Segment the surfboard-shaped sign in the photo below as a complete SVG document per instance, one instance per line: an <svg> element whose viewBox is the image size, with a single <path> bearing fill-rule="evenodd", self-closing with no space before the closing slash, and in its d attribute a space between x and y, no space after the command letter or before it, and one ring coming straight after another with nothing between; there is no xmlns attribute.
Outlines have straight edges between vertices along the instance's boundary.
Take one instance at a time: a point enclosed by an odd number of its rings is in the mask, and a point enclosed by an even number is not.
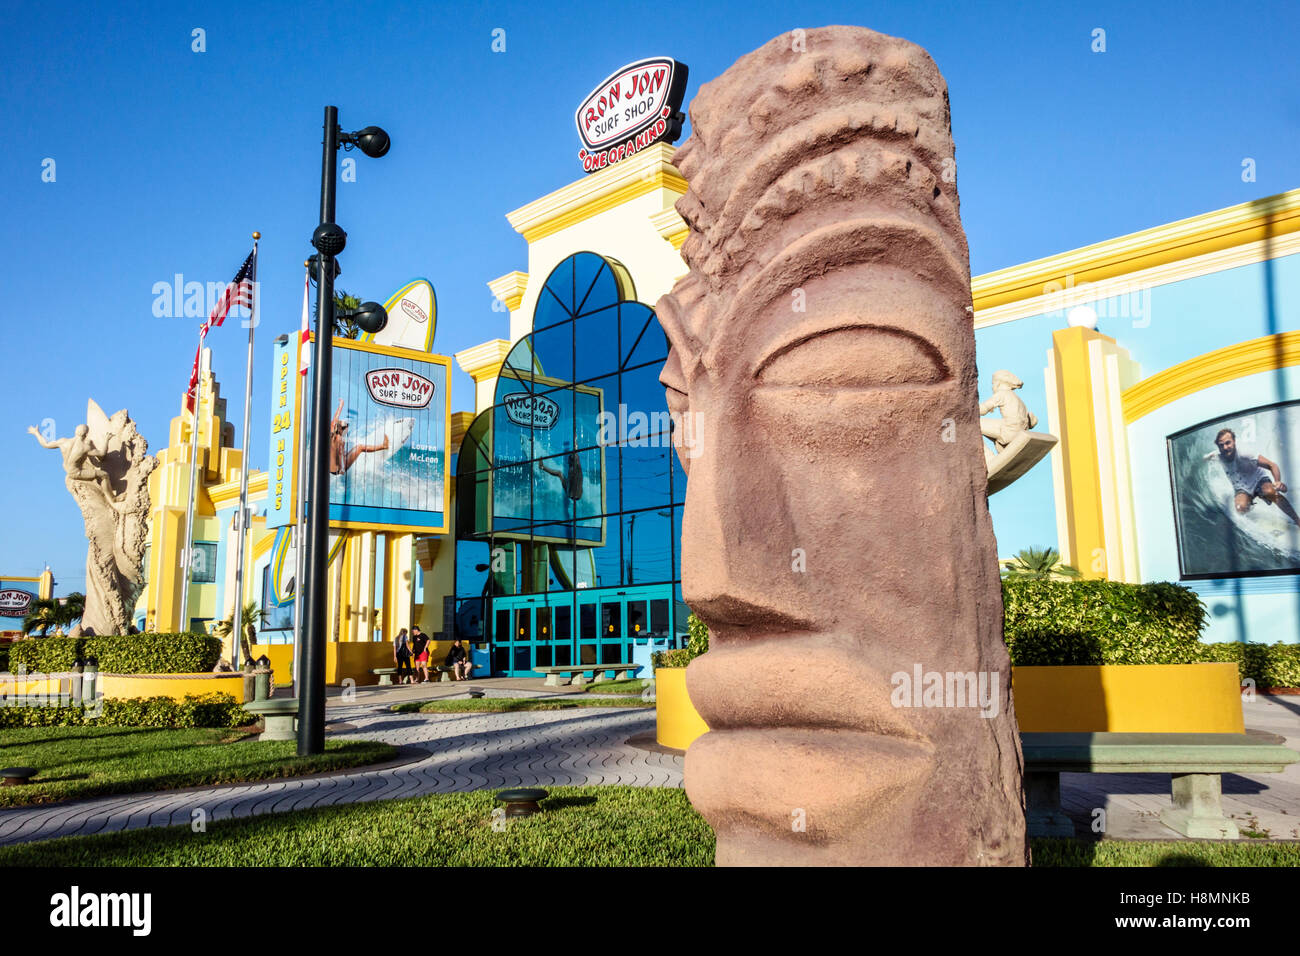
<svg viewBox="0 0 1300 956"><path fill-rule="evenodd" d="M377 345L399 347L425 352L432 352L436 320L436 296L431 283L425 278L409 281L384 303L388 316L388 322L385 328L377 333L364 333L360 339Z"/></svg>
<svg viewBox="0 0 1300 956"><path fill-rule="evenodd" d="M592 172L629 157L660 139L672 143L680 136L684 117L680 110L686 87L688 69L686 65L668 57L652 57L626 65L603 80L581 103L575 113L575 121L584 148L578 153L585 172Z"/></svg>

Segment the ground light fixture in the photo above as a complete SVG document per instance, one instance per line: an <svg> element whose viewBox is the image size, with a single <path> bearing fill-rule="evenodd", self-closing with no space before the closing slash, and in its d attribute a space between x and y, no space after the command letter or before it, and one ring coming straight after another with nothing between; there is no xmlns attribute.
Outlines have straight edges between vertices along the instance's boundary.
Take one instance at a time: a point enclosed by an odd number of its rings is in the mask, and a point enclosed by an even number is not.
<svg viewBox="0 0 1300 956"><path fill-rule="evenodd" d="M317 251L313 264L317 282L317 312L311 412L312 431L307 488L307 530L304 549L306 569L300 597L304 600L300 675L297 753L303 756L324 753L325 667L327 599L329 459L330 437L326 431L330 418L334 313L334 279L338 272L337 255L346 247L347 233L335 222L335 193L338 149L356 147L370 157L382 157L392 145L386 131L372 125L350 134L339 128L337 106L326 106L324 113L324 126L319 224L312 234L312 244ZM357 312L357 323L367 331L384 327L386 315L381 307L368 301Z"/></svg>
<svg viewBox="0 0 1300 956"><path fill-rule="evenodd" d="M505 805L505 817L527 816L540 812L540 802L548 797L548 791L544 789L519 788L499 791L496 799Z"/></svg>
<svg viewBox="0 0 1300 956"><path fill-rule="evenodd" d="M37 773L36 768L28 767L13 767L0 770L0 786L14 786L28 783Z"/></svg>

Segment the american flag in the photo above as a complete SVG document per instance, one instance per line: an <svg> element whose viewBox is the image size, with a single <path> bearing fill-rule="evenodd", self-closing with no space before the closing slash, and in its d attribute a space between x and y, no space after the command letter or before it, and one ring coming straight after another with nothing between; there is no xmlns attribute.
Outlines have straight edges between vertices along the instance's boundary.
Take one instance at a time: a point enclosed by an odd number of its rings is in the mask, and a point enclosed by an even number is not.
<svg viewBox="0 0 1300 956"><path fill-rule="evenodd" d="M309 302L309 284L308 275L304 275L304 290L299 344L300 356L299 374L305 376L310 366L311 351L310 347Z"/></svg>
<svg viewBox="0 0 1300 956"><path fill-rule="evenodd" d="M254 307L254 281L256 248L245 260L233 280L227 285L210 314L200 329L200 341L195 358L188 387L185 394L186 409L193 413L199 375L200 359L204 340L210 328L221 326L233 306L240 306L252 311Z"/></svg>

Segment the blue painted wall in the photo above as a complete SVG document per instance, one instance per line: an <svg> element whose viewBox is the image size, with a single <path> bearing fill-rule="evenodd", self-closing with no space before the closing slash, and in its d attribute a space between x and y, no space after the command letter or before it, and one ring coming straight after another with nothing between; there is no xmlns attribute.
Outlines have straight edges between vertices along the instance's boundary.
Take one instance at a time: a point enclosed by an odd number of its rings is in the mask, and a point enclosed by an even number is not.
<svg viewBox="0 0 1300 956"><path fill-rule="evenodd" d="M1143 378L1203 354L1250 339L1300 328L1300 254L1149 288L1131 295L1087 302L1099 313L1098 330L1112 337L1140 363ZM1130 459L1133 472L1140 565L1144 581L1180 580L1165 436L1210 418L1261 405L1300 398L1300 369L1291 368L1276 372L1266 372L1218 385L1170 404L1134 423L1129 430ZM1300 576L1185 582L1203 596L1210 611L1206 641L1300 642ZM1022 319L976 331L977 359L981 398L991 393L990 375L1004 367L1025 380L1022 398L1047 429L1045 369L1053 331L1067 324L1062 311ZM989 499L999 553L1003 559L1028 546L1058 546L1050 461L1045 460L1017 483Z"/></svg>

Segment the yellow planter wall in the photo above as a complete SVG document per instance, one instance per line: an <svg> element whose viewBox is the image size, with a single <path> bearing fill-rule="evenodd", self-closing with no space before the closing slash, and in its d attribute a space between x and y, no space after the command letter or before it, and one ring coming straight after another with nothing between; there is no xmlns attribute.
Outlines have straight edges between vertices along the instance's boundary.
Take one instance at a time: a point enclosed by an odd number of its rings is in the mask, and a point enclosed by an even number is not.
<svg viewBox="0 0 1300 956"><path fill-rule="evenodd" d="M277 687L288 686L292 681L292 666L294 651L294 644L253 644L252 649L254 660L264 655L270 659L275 683Z"/></svg>
<svg viewBox="0 0 1300 956"><path fill-rule="evenodd" d="M658 668L654 671L656 700L656 740L662 746L684 750L697 738L708 731L707 725L695 709L688 695L685 678L686 668Z"/></svg>
<svg viewBox="0 0 1300 956"><path fill-rule="evenodd" d="M328 643L326 650L326 683L333 686L341 685L345 679L351 678L358 687L376 684L378 679L368 672L373 668L394 668L392 642L379 642L350 642Z"/></svg>
<svg viewBox="0 0 1300 956"><path fill-rule="evenodd" d="M195 696L214 693L228 694L242 704L246 699L244 693L244 678L242 674L195 674L170 675L120 675L102 674L100 679L103 697L113 699L146 698L160 696L169 697L178 701L189 695Z"/></svg>
<svg viewBox="0 0 1300 956"><path fill-rule="evenodd" d="M1236 663L1201 663L1197 664L1165 665L1019 666L1012 670L1015 709L1020 732L1092 732L1245 733L1238 671Z"/></svg>
<svg viewBox="0 0 1300 956"><path fill-rule="evenodd" d="M47 677L35 678L29 677L19 678L7 676L0 677L0 694L7 696L48 695L57 696L60 692L60 679L56 677Z"/></svg>

